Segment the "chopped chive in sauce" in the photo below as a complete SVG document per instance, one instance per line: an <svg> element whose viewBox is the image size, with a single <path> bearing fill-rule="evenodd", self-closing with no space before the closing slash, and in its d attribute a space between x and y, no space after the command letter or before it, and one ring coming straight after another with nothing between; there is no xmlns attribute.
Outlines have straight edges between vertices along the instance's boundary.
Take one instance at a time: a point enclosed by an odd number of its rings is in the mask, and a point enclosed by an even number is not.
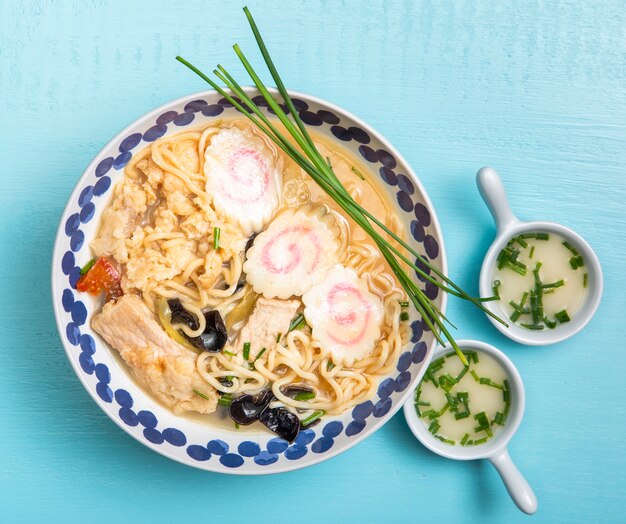
<svg viewBox="0 0 626 524"><path fill-rule="evenodd" d="M294 330L299 329L305 325L306 321L303 313L298 313L292 320L289 325L288 332L290 332Z"/></svg>
<svg viewBox="0 0 626 524"><path fill-rule="evenodd" d="M465 434L459 443L463 446L465 446L468 441L470 436L469 433L465 433Z"/></svg>
<svg viewBox="0 0 626 524"><path fill-rule="evenodd" d="M407 301L400 301L399 303L402 308L406 308L409 307L409 302Z"/></svg>
<svg viewBox="0 0 626 524"><path fill-rule="evenodd" d="M226 407L230 406L233 400L231 396L223 395L219 398L217 402L218 405Z"/></svg>
<svg viewBox="0 0 626 524"><path fill-rule="evenodd" d="M569 322L571 320L566 310L565 309L555 314L555 318L561 323Z"/></svg>
<svg viewBox="0 0 626 524"><path fill-rule="evenodd" d="M361 180L365 181L365 177L355 166L351 166L351 171L355 173Z"/></svg>
<svg viewBox="0 0 626 524"><path fill-rule="evenodd" d="M320 410L313 413L308 417L302 420L301 421L301 426L303 427L307 426L311 424L317 420L325 414L325 410Z"/></svg>
<svg viewBox="0 0 626 524"><path fill-rule="evenodd" d="M220 246L220 239L221 229L218 227L214 227L213 230L213 244L214 250L218 250Z"/></svg>
<svg viewBox="0 0 626 524"><path fill-rule="evenodd" d="M499 288L501 285L501 281L499 280L494 280L492 288L493 294L498 300L500 297L499 292Z"/></svg>
<svg viewBox="0 0 626 524"><path fill-rule="evenodd" d="M227 355L235 357L236 355L236 354L230 351L226 350L222 350L223 353Z"/></svg>
<svg viewBox="0 0 626 524"><path fill-rule="evenodd" d="M209 398L207 395L195 389L192 389L193 393L202 398L205 400L208 400Z"/></svg>
<svg viewBox="0 0 626 524"><path fill-rule="evenodd" d="M584 273L583 278L583 286L585 289L588 285L588 273Z"/></svg>
<svg viewBox="0 0 626 524"><path fill-rule="evenodd" d="M494 424L503 425L505 419L504 414L498 411L495 415L493 421Z"/></svg>
<svg viewBox="0 0 626 524"><path fill-rule="evenodd" d="M96 261L96 258L94 257L85 264L80 270L80 275L82 276L84 275L92 268Z"/></svg>
<svg viewBox="0 0 626 524"><path fill-rule="evenodd" d="M526 241L520 236L519 236L514 239L521 247L526 248L528 247L528 245Z"/></svg>
<svg viewBox="0 0 626 524"><path fill-rule="evenodd" d="M532 324L528 323L522 323L521 326L527 329L532 330L539 331L537 330L542 330L544 329L544 325L536 323Z"/></svg>
<svg viewBox="0 0 626 524"><path fill-rule="evenodd" d="M530 250L529 254L529 258L532 259L534 255L535 250L535 246L533 245Z"/></svg>
<svg viewBox="0 0 626 524"><path fill-rule="evenodd" d="M549 240L549 233L545 232L537 232L535 236L536 239L539 240Z"/></svg>
<svg viewBox="0 0 626 524"><path fill-rule="evenodd" d="M566 284L565 283L563 279L562 279L555 282L547 284L542 284L542 288L544 289L557 288L562 286Z"/></svg>
<svg viewBox="0 0 626 524"><path fill-rule="evenodd" d="M253 370L257 368L255 367L256 363L259 359L266 351L267 348L263 347L259 352L253 362L249 364L250 370L251 368Z"/></svg>
<svg viewBox="0 0 626 524"><path fill-rule="evenodd" d="M567 241L563 241L562 244L573 254L571 255L577 256L579 255L578 251Z"/></svg>
<svg viewBox="0 0 626 524"><path fill-rule="evenodd" d="M249 360L249 357L251 346L250 342L244 342L243 347L243 357L245 361Z"/></svg>
<svg viewBox="0 0 626 524"><path fill-rule="evenodd" d="M557 322L550 319L546 316L544 316L543 321L546 326L550 329L552 329L556 328L557 324Z"/></svg>
<svg viewBox="0 0 626 524"><path fill-rule="evenodd" d="M292 398L297 401L303 401L310 400L316 397L316 393L313 391L309 392L301 392L297 394Z"/></svg>
<svg viewBox="0 0 626 524"><path fill-rule="evenodd" d="M570 266L575 270L579 268L584 266L584 261L582 256L578 254L578 256L571 257L569 260Z"/></svg>
<svg viewBox="0 0 626 524"><path fill-rule="evenodd" d="M504 390L504 386L495 382L491 378L481 377L479 381L480 385L481 384L487 385L498 389Z"/></svg>
<svg viewBox="0 0 626 524"><path fill-rule="evenodd" d="M471 370L470 373L476 382L480 383L480 378L474 370Z"/></svg>

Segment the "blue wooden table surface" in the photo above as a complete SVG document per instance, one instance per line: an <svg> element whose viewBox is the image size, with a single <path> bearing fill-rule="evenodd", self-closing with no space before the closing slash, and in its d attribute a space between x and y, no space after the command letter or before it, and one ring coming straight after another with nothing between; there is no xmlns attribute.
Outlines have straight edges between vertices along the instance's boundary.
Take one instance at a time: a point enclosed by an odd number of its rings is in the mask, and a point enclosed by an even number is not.
<svg viewBox="0 0 626 524"><path fill-rule="evenodd" d="M504 178L512 205L521 218L553 220L571 226L589 241L603 263L606 285L604 300L589 327L569 341L545 348L523 347L504 338L470 305L451 300L448 312L459 328L457 337L482 339L505 350L519 368L527 387L527 415L509 450L536 491L540 506L534 522L623 522L626 505L625 319L626 199L626 9L625 1L479 2L343 1L249 2L288 86L333 101L360 116L388 137L409 160L428 189L442 224L452 277L475 292L480 263L495 230L475 187L474 172L485 163L496 166ZM173 59L178 52L208 67L237 62L230 45L238 41L246 51L255 47L239 2L69 1L2 0L0 8L0 522L231 522L515 522L527 519L513 506L496 474L487 463L456 463L433 455L416 443L399 413L378 433L337 458L305 470L270 477L250 478L217 475L185 467L148 450L115 426L89 398L68 364L54 324L49 287L50 256L57 224L69 193L89 161L112 135L145 111L205 86Z"/></svg>

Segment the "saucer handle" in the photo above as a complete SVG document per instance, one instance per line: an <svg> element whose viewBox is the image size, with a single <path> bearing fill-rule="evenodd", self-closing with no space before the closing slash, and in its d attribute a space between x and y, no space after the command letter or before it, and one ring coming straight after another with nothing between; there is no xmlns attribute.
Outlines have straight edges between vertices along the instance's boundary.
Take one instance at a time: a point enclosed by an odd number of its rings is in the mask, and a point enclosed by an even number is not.
<svg viewBox="0 0 626 524"><path fill-rule="evenodd" d="M536 497L531 487L512 461L506 448L489 457L488 458L500 475L510 496L520 510L527 514L534 514L537 510L538 505Z"/></svg>
<svg viewBox="0 0 626 524"><path fill-rule="evenodd" d="M519 222L511 210L502 181L495 169L488 167L483 167L477 173L476 180L479 191L483 199L487 205L494 219L499 234L515 223Z"/></svg>

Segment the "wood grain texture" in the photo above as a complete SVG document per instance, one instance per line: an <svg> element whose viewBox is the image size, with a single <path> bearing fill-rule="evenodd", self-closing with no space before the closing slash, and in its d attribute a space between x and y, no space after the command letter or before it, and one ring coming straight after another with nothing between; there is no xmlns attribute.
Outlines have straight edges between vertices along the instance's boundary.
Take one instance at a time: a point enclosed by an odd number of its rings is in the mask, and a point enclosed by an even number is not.
<svg viewBox="0 0 626 524"><path fill-rule="evenodd" d="M452 301L448 310L463 338L478 338L502 347L518 366L527 388L527 414L510 452L537 492L540 507L535 522L623 522L626 483L625 410L623 401L626 292L623 265L626 255L626 6L623 1L499 2L346 1L249 2L287 84L344 106L376 127L396 145L420 175L436 207L444 232L452 277L475 291L480 263L495 230L474 186L474 173L481 165L493 164L504 177L512 205L521 218L554 220L573 227L595 248L605 270L606 290L600 310L588 328L571 340L548 348L526 348L507 340L470 306ZM154 106L205 87L172 59L178 52L205 66L236 63L230 45L236 41L247 51L255 47L238 2L73 1L0 1L0 291L0 522L85 521L219 522L242 518L242 504L256 522L409 522L444 518L449 522L517 522L525 518L513 507L494 471L485 463L457 463L434 456L414 441L400 414L364 443L330 461L306 470L265 478L234 478L196 471L163 458L145 448L114 426L86 395L67 362L54 325L49 288L49 261L58 220L72 187L92 157L122 127Z"/></svg>

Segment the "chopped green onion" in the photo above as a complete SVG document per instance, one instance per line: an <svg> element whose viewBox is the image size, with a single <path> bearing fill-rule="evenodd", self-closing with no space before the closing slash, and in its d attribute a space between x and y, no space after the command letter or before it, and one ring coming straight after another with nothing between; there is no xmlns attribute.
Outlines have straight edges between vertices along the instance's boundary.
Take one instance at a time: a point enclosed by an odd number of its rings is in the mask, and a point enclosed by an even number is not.
<svg viewBox="0 0 626 524"><path fill-rule="evenodd" d="M583 286L585 289L588 285L588 273L584 273L583 278Z"/></svg>
<svg viewBox="0 0 626 524"><path fill-rule="evenodd" d="M213 237L214 235L213 244L214 250L218 250L220 246L220 235L221 231L220 227L214 227L213 230Z"/></svg>
<svg viewBox="0 0 626 524"><path fill-rule="evenodd" d="M205 394L195 389L192 389L193 393L194 393L198 396L204 399L205 400L209 400L209 397Z"/></svg>
<svg viewBox="0 0 626 524"><path fill-rule="evenodd" d="M500 425L502 426L504 422L504 414L498 411L495 415L494 418L493 423L496 424Z"/></svg>
<svg viewBox="0 0 626 524"><path fill-rule="evenodd" d="M430 402L420 401L416 401L415 404L417 406L427 407L431 406Z"/></svg>
<svg viewBox="0 0 626 524"><path fill-rule="evenodd" d="M224 394L223 396L217 399L217 401L218 405L226 407L230 406L233 403L233 399L231 398L224 398L225 396Z"/></svg>
<svg viewBox="0 0 626 524"><path fill-rule="evenodd" d="M566 310L565 309L559 312L558 312L554 315L556 319L557 320L561 323L569 322L571 320Z"/></svg>
<svg viewBox="0 0 626 524"><path fill-rule="evenodd" d="M584 266L584 261L582 255L577 255L579 256L571 257L569 260L570 266L575 270L579 268Z"/></svg>
<svg viewBox="0 0 626 524"><path fill-rule="evenodd" d="M473 443L473 445L479 445L483 443L487 442L487 440L493 435L489 435L491 436L480 438L482 439L475 440Z"/></svg>
<svg viewBox="0 0 626 524"><path fill-rule="evenodd" d="M549 238L549 233L545 232L537 232L535 236L536 239L539 240L548 240Z"/></svg>
<svg viewBox="0 0 626 524"><path fill-rule="evenodd" d="M235 358L236 354L230 351L226 350L222 350L223 353L228 355L230 356L234 356Z"/></svg>
<svg viewBox="0 0 626 524"><path fill-rule="evenodd" d="M80 275L82 276L84 275L92 268L96 261L96 258L94 257L85 264L80 270Z"/></svg>
<svg viewBox="0 0 626 524"><path fill-rule="evenodd" d="M325 414L325 410L320 410L313 413L308 417L302 420L301 421L301 425L302 427L310 425L312 423L321 417Z"/></svg>
<svg viewBox="0 0 626 524"><path fill-rule="evenodd" d="M502 390L504 390L504 386L500 384L497 383L491 379L486 377L481 377L479 381L480 384L486 385Z"/></svg>
<svg viewBox="0 0 626 524"><path fill-rule="evenodd" d="M566 284L565 283L563 279L560 280L549 284L542 284L542 288L545 289L553 288L557 288L562 286Z"/></svg>
<svg viewBox="0 0 626 524"><path fill-rule="evenodd" d="M465 446L469 438L469 433L465 433L465 434L459 443L463 446Z"/></svg>
<svg viewBox="0 0 626 524"><path fill-rule="evenodd" d="M296 394L293 398L294 400L299 401L304 401L312 399L316 397L316 393L313 391L309 392L303 392Z"/></svg>
<svg viewBox="0 0 626 524"><path fill-rule="evenodd" d="M500 298L499 293L499 288L501 285L501 281L499 280L494 280L492 288L493 294L498 299Z"/></svg>
<svg viewBox="0 0 626 524"><path fill-rule="evenodd" d="M428 431L434 434L440 429L440 425L438 421L439 420L433 420L433 421L428 428Z"/></svg>
<svg viewBox="0 0 626 524"><path fill-rule="evenodd" d="M400 315L400 321L405 322L409 320L409 313L405 311L403 311Z"/></svg>
<svg viewBox="0 0 626 524"><path fill-rule="evenodd" d="M521 235L517 237L514 238L514 239L521 247L526 248L528 245Z"/></svg>
<svg viewBox="0 0 626 524"><path fill-rule="evenodd" d="M282 336L282 333L278 333L276 337L276 343L279 343Z"/></svg>
<svg viewBox="0 0 626 524"><path fill-rule="evenodd" d="M478 357L478 353L475 351L470 351L468 352L464 352L466 353L468 362L473 362L477 365L479 361Z"/></svg>
<svg viewBox="0 0 626 524"><path fill-rule="evenodd" d="M480 380L479 376L477 374L474 370L471 370L470 373L476 382L479 382Z"/></svg>
<svg viewBox="0 0 626 524"><path fill-rule="evenodd" d="M332 361L328 361L327 366L327 371L331 371L335 366L335 365Z"/></svg>
<svg viewBox="0 0 626 524"><path fill-rule="evenodd" d="M509 318L512 322L516 322L519 318L521 315L520 311L515 310L509 317Z"/></svg>
<svg viewBox="0 0 626 524"><path fill-rule="evenodd" d="M543 320L545 325L550 329L552 329L556 328L557 324L557 322L549 319L549 318L550 317L544 316Z"/></svg>
<svg viewBox="0 0 626 524"><path fill-rule="evenodd" d="M579 255L578 251L567 241L563 241L562 244L573 254L571 255L577 256Z"/></svg>
<svg viewBox="0 0 626 524"><path fill-rule="evenodd" d="M438 377L439 383L442 388L443 389L448 392L453 388L456 383L456 380L450 375L446 373Z"/></svg>
<svg viewBox="0 0 626 524"><path fill-rule="evenodd" d="M236 422L234 423L235 429L239 430L240 428L240 427L239 423Z"/></svg>
<svg viewBox="0 0 626 524"><path fill-rule="evenodd" d="M298 313L292 320L289 325L288 332L301 328L306 322L305 318L303 313Z"/></svg>
<svg viewBox="0 0 626 524"><path fill-rule="evenodd" d="M264 347L263 347L256 356L256 357L252 363L250 364L250 368L253 369L255 369L255 365L256 363L262 355L266 352L266 348Z"/></svg>
<svg viewBox="0 0 626 524"><path fill-rule="evenodd" d="M365 177L355 166L351 166L351 171L355 173L361 180L365 181Z"/></svg>
<svg viewBox="0 0 626 524"><path fill-rule="evenodd" d="M453 440L448 439L440 435L434 435L436 439L437 439L447 444L454 445L455 445L455 441Z"/></svg>
<svg viewBox="0 0 626 524"><path fill-rule="evenodd" d="M461 380L469 370L469 366L464 366L460 373L459 373L455 379L456 383L460 382Z"/></svg>
<svg viewBox="0 0 626 524"><path fill-rule="evenodd" d="M519 324L523 327L530 330L543 330L544 328L545 327L541 324L535 323L532 324L528 323L521 323L523 324Z"/></svg>
<svg viewBox="0 0 626 524"><path fill-rule="evenodd" d="M243 347L243 357L245 361L249 360L249 356L251 347L251 343L249 342L244 342Z"/></svg>
<svg viewBox="0 0 626 524"><path fill-rule="evenodd" d="M535 247L534 245L532 246L531 247L529 255L529 259L532 259L534 255Z"/></svg>
<svg viewBox="0 0 626 524"><path fill-rule="evenodd" d="M400 301L399 303L402 308L406 308L409 307L409 302L407 301Z"/></svg>

